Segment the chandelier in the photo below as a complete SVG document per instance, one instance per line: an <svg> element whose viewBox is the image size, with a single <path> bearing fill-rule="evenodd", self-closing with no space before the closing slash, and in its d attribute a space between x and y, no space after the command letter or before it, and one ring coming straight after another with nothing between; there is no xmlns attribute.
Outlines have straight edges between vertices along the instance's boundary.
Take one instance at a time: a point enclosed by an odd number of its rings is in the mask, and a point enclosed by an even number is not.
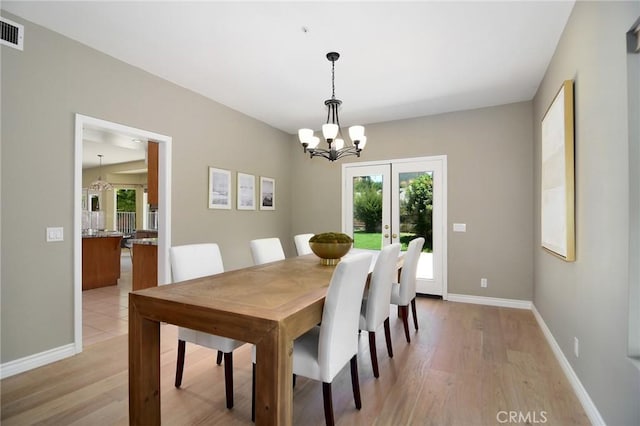
<svg viewBox="0 0 640 426"><path fill-rule="evenodd" d="M342 101L335 98L335 61L337 61L340 55L336 52L329 52L326 56L328 60L332 63L332 97L324 102L327 109L327 121L322 127L322 131L323 137L328 145L328 148L317 148L321 138L315 136L312 129L304 128L298 130L299 139L303 147L305 153L309 153L311 158L318 156L325 158L332 162L346 156L354 155L359 157L361 152L365 147L367 139L364 133L364 127L360 125L351 126L349 129L349 136L353 144L345 146L345 142L339 122L338 111Z"/></svg>
<svg viewBox="0 0 640 426"><path fill-rule="evenodd" d="M96 155L98 156L100 160L100 164L99 171L100 174L97 180L93 182L89 185L89 189L92 190L97 191L112 190L113 186L108 182L104 180L102 180L101 171L102 173L102 159L103 155L101 154Z"/></svg>

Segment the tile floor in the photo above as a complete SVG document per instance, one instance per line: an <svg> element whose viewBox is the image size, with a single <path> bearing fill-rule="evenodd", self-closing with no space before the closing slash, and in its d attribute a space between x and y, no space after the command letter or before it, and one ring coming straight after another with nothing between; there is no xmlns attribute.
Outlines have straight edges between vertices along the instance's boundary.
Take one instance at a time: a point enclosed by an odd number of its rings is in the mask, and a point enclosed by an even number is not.
<svg viewBox="0 0 640 426"><path fill-rule="evenodd" d="M128 294L131 290L131 274L132 264L130 255L128 250L123 250L121 258L121 276L116 287L112 286L83 291L83 346L87 346L121 335L128 333Z"/></svg>

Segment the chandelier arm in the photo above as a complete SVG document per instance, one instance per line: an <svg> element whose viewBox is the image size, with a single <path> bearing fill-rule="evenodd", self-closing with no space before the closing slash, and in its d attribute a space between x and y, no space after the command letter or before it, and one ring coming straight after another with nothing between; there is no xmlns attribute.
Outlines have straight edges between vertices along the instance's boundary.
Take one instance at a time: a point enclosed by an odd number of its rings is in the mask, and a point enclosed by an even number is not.
<svg viewBox="0 0 640 426"><path fill-rule="evenodd" d="M359 151L356 151L351 148L347 148L343 149L338 152L337 159L339 159L346 156L355 156L359 157L360 155Z"/></svg>
<svg viewBox="0 0 640 426"><path fill-rule="evenodd" d="M361 150L353 147L349 147L337 150L315 149L313 151L309 150L310 158L317 157L322 157L330 161L334 161L342 158L348 156L355 156L360 157Z"/></svg>
<svg viewBox="0 0 640 426"><path fill-rule="evenodd" d="M328 160L333 161L331 158L331 151L330 151L322 149L318 150L314 150L313 152L310 152L311 156L311 158L318 156L322 157Z"/></svg>

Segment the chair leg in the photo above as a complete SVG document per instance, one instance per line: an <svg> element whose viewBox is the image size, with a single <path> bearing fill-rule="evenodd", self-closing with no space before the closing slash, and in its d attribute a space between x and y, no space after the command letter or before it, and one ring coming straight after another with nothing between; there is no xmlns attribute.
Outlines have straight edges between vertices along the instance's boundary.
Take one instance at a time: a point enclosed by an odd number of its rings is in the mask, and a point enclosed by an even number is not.
<svg viewBox="0 0 640 426"><path fill-rule="evenodd" d="M252 362L252 405L251 410L252 418L252 422L255 422L255 397L256 377L256 364Z"/></svg>
<svg viewBox="0 0 640 426"><path fill-rule="evenodd" d="M357 364L357 355L354 355L350 361L351 373L352 386L354 398L355 405L358 410L360 410L362 406L361 401L361 397L360 392L358 371Z"/></svg>
<svg viewBox="0 0 640 426"><path fill-rule="evenodd" d="M181 385L183 374L185 355L185 341L181 340L178 340L178 351L177 358L176 367L175 388L179 388Z"/></svg>
<svg viewBox="0 0 640 426"><path fill-rule="evenodd" d="M233 388L233 352L224 353L224 359L225 381L225 385L227 408L229 409L233 408L234 403Z"/></svg>
<svg viewBox="0 0 640 426"><path fill-rule="evenodd" d="M327 426L334 426L334 422L332 400L331 383L323 382L323 394L325 417L325 421Z"/></svg>
<svg viewBox="0 0 640 426"><path fill-rule="evenodd" d="M400 315L402 319L405 333L405 336L408 343L410 343L410 338L408 324L408 306L399 306L400 311Z"/></svg>
<svg viewBox="0 0 640 426"><path fill-rule="evenodd" d="M390 358L393 358L393 353L391 337L390 330L389 318L387 317L384 322L384 326L385 336L388 354Z"/></svg>
<svg viewBox="0 0 640 426"><path fill-rule="evenodd" d="M375 331L368 331L369 339L369 343L372 366L374 377L377 378L379 377L379 372L377 358L377 352L375 338Z"/></svg>
<svg viewBox="0 0 640 426"><path fill-rule="evenodd" d="M217 357L216 361L217 365L221 365L223 358L223 352L219 350L217 352Z"/></svg>
<svg viewBox="0 0 640 426"><path fill-rule="evenodd" d="M414 322L415 329L418 330L418 325L416 309L416 300L414 297L411 302L412 313Z"/></svg>

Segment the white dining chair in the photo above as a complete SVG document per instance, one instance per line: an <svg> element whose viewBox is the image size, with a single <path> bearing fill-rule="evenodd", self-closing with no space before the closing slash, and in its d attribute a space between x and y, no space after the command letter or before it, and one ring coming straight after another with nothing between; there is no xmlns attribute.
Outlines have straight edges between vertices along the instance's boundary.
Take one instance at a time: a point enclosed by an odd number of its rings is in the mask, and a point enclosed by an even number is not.
<svg viewBox="0 0 640 426"><path fill-rule="evenodd" d="M409 244L404 258L403 265L400 275L400 282L392 284L391 299L391 303L398 306L399 315L403 322L406 340L410 343L410 338L408 324L408 310L409 304L411 304L414 324L415 329L418 330L418 325L415 300L416 296L416 280L417 266L419 259L425 240L424 238L420 237L412 240Z"/></svg>
<svg viewBox="0 0 640 426"><path fill-rule="evenodd" d="M227 408L232 408L234 404L233 397L233 362L232 351L246 343L240 341L182 327L178 327L178 352L176 370L175 387L181 387L184 366L186 341L192 343L212 349L218 350L217 364L219 365L224 357L226 404ZM218 245L213 243L195 244L170 247L170 259L173 281L178 282L216 274L224 272L221 254Z"/></svg>
<svg viewBox="0 0 640 426"><path fill-rule="evenodd" d="M361 400L357 364L358 342L358 318L365 285L372 258L371 253L358 253L341 260L336 267L332 276L324 303L321 325L314 327L294 341L293 350L293 374L298 375L322 382L325 418L327 426L334 424L331 384L336 376L349 361L350 363L353 396L356 408L361 409ZM255 419L255 366L254 364L253 397L252 412Z"/></svg>
<svg viewBox="0 0 640 426"><path fill-rule="evenodd" d="M310 247L309 242L310 238L311 238L315 235L311 233L307 234L299 234L294 236L294 240L298 256L306 255L313 253Z"/></svg>
<svg viewBox="0 0 640 426"><path fill-rule="evenodd" d="M368 331L371 360L374 377L379 378L379 372L376 345L376 330L383 325L384 329L388 355L391 359L393 355L389 321L391 293L392 285L395 281L394 276L397 270L396 267L401 246L398 242L384 247L379 254L372 272L368 291L363 299L359 321L359 330Z"/></svg>
<svg viewBox="0 0 640 426"><path fill-rule="evenodd" d="M257 239L250 241L250 247L253 260L255 265L259 265L285 259L285 255L279 238L269 238Z"/></svg>

